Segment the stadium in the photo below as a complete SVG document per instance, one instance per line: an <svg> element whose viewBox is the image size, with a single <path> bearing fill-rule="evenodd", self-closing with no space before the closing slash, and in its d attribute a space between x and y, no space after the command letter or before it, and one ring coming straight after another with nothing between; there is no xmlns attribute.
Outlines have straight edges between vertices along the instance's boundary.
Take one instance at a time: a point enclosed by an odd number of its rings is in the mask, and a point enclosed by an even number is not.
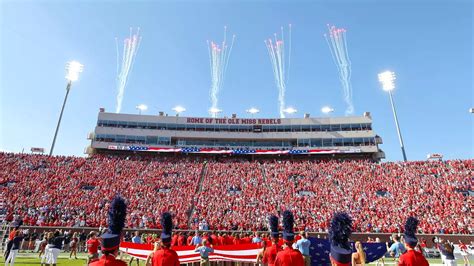
<svg viewBox="0 0 474 266"><path fill-rule="evenodd" d="M129 241L133 230L140 230L144 234L163 231L160 221L161 211L170 211L180 240L173 238L172 246L179 252L186 252L190 237L194 236L194 231L207 232L223 245L228 241L231 245L250 244L254 232L262 232L262 238L268 229L267 216L272 213L280 215L286 210L292 210L295 216L295 231L308 231L315 235L326 235L333 212L346 211L354 219L353 230L355 239L363 241L378 238L388 241L391 234L403 232L403 221L413 215L420 219L419 230L428 251L434 236L470 242L474 232L472 212L472 192L473 160L437 160L390 163L380 163L385 154L379 147L383 140L372 130L372 118L367 111L363 116L347 117L313 118L308 114L303 118L240 118L233 114L230 118L169 116L161 112L157 115L144 115L108 113L101 107L94 132L89 134L90 144L86 149L87 157L54 156L1 153L0 158L5 220L14 223L20 218L29 235L32 230L46 231L50 228L64 228L72 239L72 232L108 226L107 214L111 199L116 195L120 195L127 200L128 214L125 224ZM246 257L227 257L221 254L223 261L253 261ZM147 258L131 253L123 248L123 252L140 259ZM153 243L156 238L144 237L144 243ZM32 249L34 244L23 244ZM134 251L136 246L125 246ZM192 257L189 262L200 260Z"/></svg>
<svg viewBox="0 0 474 266"><path fill-rule="evenodd" d="M371 114L365 112L364 116L356 117L312 118L308 114L303 118L278 118L274 119L260 118L238 118L235 114L228 118L202 118L171 116L166 115L162 112L157 116L107 113L102 108L98 115L97 125L93 134L90 134L91 144L87 150L87 154L105 154L114 151L151 151L161 153L171 153L229 155L302 155L313 155L312 158L353 158L366 159L377 161L384 157L384 153L377 146L382 143L382 139L373 132Z"/></svg>
<svg viewBox="0 0 474 266"><path fill-rule="evenodd" d="M472 37L472 3L395 3L328 1L154 1L51 1L0 2L0 65L0 247L5 265L176 266L353 266L376 265L422 266L474 265L474 172L472 120L472 73ZM66 62L66 84L61 73ZM65 93L56 89L65 85Z"/></svg>

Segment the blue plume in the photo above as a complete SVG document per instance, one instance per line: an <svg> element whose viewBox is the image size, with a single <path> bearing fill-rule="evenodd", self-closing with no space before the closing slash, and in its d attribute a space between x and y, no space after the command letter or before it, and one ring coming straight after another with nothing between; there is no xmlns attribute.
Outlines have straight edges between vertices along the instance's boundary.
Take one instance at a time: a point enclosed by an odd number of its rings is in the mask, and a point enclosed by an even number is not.
<svg viewBox="0 0 474 266"><path fill-rule="evenodd" d="M272 232L278 232L278 217L274 215L271 215L268 219L271 233Z"/></svg>
<svg viewBox="0 0 474 266"><path fill-rule="evenodd" d="M405 235L412 236L410 237L415 237L415 235L419 221L414 217L410 217L406 220L405 227Z"/></svg>
<svg viewBox="0 0 474 266"><path fill-rule="evenodd" d="M352 219L347 213L343 212L335 213L331 221L329 231L329 237L331 244L336 245L350 250L350 246L348 240L351 235L352 231Z"/></svg>
<svg viewBox="0 0 474 266"><path fill-rule="evenodd" d="M113 200L111 204L111 206L108 213L108 224L109 224L108 228L110 233L113 234L120 234L125 225L126 213L126 204L123 198L119 196L116 196Z"/></svg>
<svg viewBox="0 0 474 266"><path fill-rule="evenodd" d="M164 233L171 235L173 225L172 222L172 217L170 213L168 212L164 212L161 217L160 223L161 223Z"/></svg>
<svg viewBox="0 0 474 266"><path fill-rule="evenodd" d="M287 210L286 209L283 213L283 217L282 220L284 231L289 232L293 232L294 222L294 217L291 211Z"/></svg>

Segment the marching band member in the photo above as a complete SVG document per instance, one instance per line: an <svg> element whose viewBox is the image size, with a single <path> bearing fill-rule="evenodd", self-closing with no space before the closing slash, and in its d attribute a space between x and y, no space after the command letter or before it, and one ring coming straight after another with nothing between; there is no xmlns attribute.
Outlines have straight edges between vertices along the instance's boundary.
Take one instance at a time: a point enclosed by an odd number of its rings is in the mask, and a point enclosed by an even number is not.
<svg viewBox="0 0 474 266"><path fill-rule="evenodd" d="M157 249L148 256L146 265L149 265L150 261L152 266L178 266L180 265L178 256L176 252L171 249L172 232L173 223L172 225L172 215L168 212L164 212L161 217L160 221L162 226L161 241L161 248Z"/></svg>
<svg viewBox="0 0 474 266"><path fill-rule="evenodd" d="M340 212L339 213L335 213L331 221L329 229L330 253L330 258L332 266L348 266L351 264L352 256L352 250L349 242L349 238L352 232L352 220L347 213Z"/></svg>
<svg viewBox="0 0 474 266"><path fill-rule="evenodd" d="M122 231L125 225L126 213L127 206L123 198L116 196L113 200L108 214L109 218L108 224L109 223L107 232L101 236L101 248L103 255L98 260L94 261L89 264L91 266L127 266L127 263L123 261L116 258L118 254L119 250L119 246L122 238Z"/></svg>
<svg viewBox="0 0 474 266"><path fill-rule="evenodd" d="M418 239L417 239L415 234L419 221L413 217L409 217L405 223L404 244L407 251L402 255L400 257L398 265L401 266L428 266L429 264L425 257L422 254L422 253L414 250L418 243Z"/></svg>
<svg viewBox="0 0 474 266"><path fill-rule="evenodd" d="M280 247L279 243L278 218L274 215L269 216L269 225L271 233L270 233L272 244L271 246L267 248L265 252L262 260L264 264L270 266L274 266L275 264L276 257L278 252L282 250L281 245Z"/></svg>
<svg viewBox="0 0 474 266"><path fill-rule="evenodd" d="M298 249L293 249L292 245L294 241L295 237L294 230L293 231L294 223L294 217L291 211L287 210L283 212L283 224L284 232L283 230L284 249L278 253L275 262L275 266L304 266L305 264L303 256Z"/></svg>

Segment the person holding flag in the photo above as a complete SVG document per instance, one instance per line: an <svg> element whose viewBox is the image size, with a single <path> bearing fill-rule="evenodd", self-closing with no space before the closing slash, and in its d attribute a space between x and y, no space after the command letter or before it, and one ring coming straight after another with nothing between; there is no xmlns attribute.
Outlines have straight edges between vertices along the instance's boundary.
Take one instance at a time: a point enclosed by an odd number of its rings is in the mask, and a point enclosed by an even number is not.
<svg viewBox="0 0 474 266"><path fill-rule="evenodd" d="M211 239L203 239L202 241L202 245L197 245L194 251L200 253L201 260L200 263L201 266L210 266L209 255L209 254L214 252L213 245L209 243L209 247L208 245L208 241Z"/></svg>
<svg viewBox="0 0 474 266"><path fill-rule="evenodd" d="M103 255L97 260L90 263L89 266L127 266L127 263L123 261L116 258L118 254L120 243L122 239L122 231L125 225L126 213L127 206L123 198L116 196L113 200L110 208L108 214L108 221L109 225L106 233L101 236L101 248Z"/></svg>
<svg viewBox="0 0 474 266"><path fill-rule="evenodd" d="M308 233L304 231L303 230L300 234L301 237L302 238L297 241L296 242L296 246L298 249L302 254L305 262L305 266L310 266L311 264L310 247L311 243L309 239L308 238Z"/></svg>
<svg viewBox="0 0 474 266"><path fill-rule="evenodd" d="M283 216L282 220L283 224L283 230L284 228L283 234L284 246L283 250L278 252L276 258L275 262L275 266L305 266L305 262L303 256L299 250L292 247L295 238L294 229L293 231L294 225L294 217L291 211L287 210L283 212Z"/></svg>

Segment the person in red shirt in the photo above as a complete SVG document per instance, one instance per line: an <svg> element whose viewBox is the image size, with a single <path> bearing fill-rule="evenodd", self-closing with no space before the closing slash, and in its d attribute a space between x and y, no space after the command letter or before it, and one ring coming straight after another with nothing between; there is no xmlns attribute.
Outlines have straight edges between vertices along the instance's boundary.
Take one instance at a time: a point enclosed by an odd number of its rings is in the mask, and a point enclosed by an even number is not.
<svg viewBox="0 0 474 266"><path fill-rule="evenodd" d="M428 266L429 264L425 257L424 257L422 253L414 250L418 243L418 239L417 239L415 234L419 221L413 217L409 217L406 222L405 225L404 241L404 245L407 250L407 252L400 256L398 264L400 266Z"/></svg>
<svg viewBox="0 0 474 266"><path fill-rule="evenodd" d="M182 233L180 233L178 237L178 242L177 240L178 246L185 246L186 244L186 239L184 234Z"/></svg>
<svg viewBox="0 0 474 266"><path fill-rule="evenodd" d="M216 232L215 231L210 235L211 243L214 245L218 245L218 238Z"/></svg>
<svg viewBox="0 0 474 266"><path fill-rule="evenodd" d="M194 233L192 232L190 232L188 237L187 238L186 244L187 246L191 246L192 244L192 240L194 236Z"/></svg>
<svg viewBox="0 0 474 266"><path fill-rule="evenodd" d="M271 237L272 245L265 250L262 261L264 265L273 266L275 265L275 261L277 256L277 253L282 250L281 245L280 247L279 243L278 218L274 215L269 216L269 222L271 234L270 233Z"/></svg>
<svg viewBox="0 0 474 266"><path fill-rule="evenodd" d="M113 200L108 214L109 214L108 229L106 233L101 236L101 249L103 254L99 259L95 261L90 263L89 266L127 266L127 262L117 259L116 257L118 254L120 244L122 237L122 231L125 225L126 213L126 204L124 199L117 195Z"/></svg>
<svg viewBox="0 0 474 266"><path fill-rule="evenodd" d="M154 252L153 252L148 256L146 265L150 265L150 261L152 266L178 266L180 265L178 256L176 252L171 249L172 231L172 227L173 227L171 214L168 212L163 213L160 221L162 226L163 230L161 234L161 249L156 247Z"/></svg>
<svg viewBox="0 0 474 266"><path fill-rule="evenodd" d="M89 239L86 243L87 248L88 252L88 264L93 261L97 260L98 258L98 248L100 244L99 240L97 238L97 234L95 231L91 231L89 235Z"/></svg>
<svg viewBox="0 0 474 266"><path fill-rule="evenodd" d="M172 236L171 243L171 247L179 246L178 245L178 241L179 235L180 233L178 232L176 233Z"/></svg>
<svg viewBox="0 0 474 266"><path fill-rule="evenodd" d="M219 232L218 235L217 239L217 243L215 243L219 246L225 245L225 239L223 233Z"/></svg>
<svg viewBox="0 0 474 266"><path fill-rule="evenodd" d="M332 266L348 266L351 264L352 256L352 250L349 242L349 238L352 232L352 220L349 215L343 212L335 213L331 221L329 229L330 253L330 258Z"/></svg>
<svg viewBox="0 0 474 266"><path fill-rule="evenodd" d="M293 249L292 245L294 241L295 237L294 230L294 217L291 211L287 210L283 212L283 225L284 229L283 234L284 246L283 250L278 252L276 258L275 262L275 266L304 266L305 264L303 256L299 250Z"/></svg>

